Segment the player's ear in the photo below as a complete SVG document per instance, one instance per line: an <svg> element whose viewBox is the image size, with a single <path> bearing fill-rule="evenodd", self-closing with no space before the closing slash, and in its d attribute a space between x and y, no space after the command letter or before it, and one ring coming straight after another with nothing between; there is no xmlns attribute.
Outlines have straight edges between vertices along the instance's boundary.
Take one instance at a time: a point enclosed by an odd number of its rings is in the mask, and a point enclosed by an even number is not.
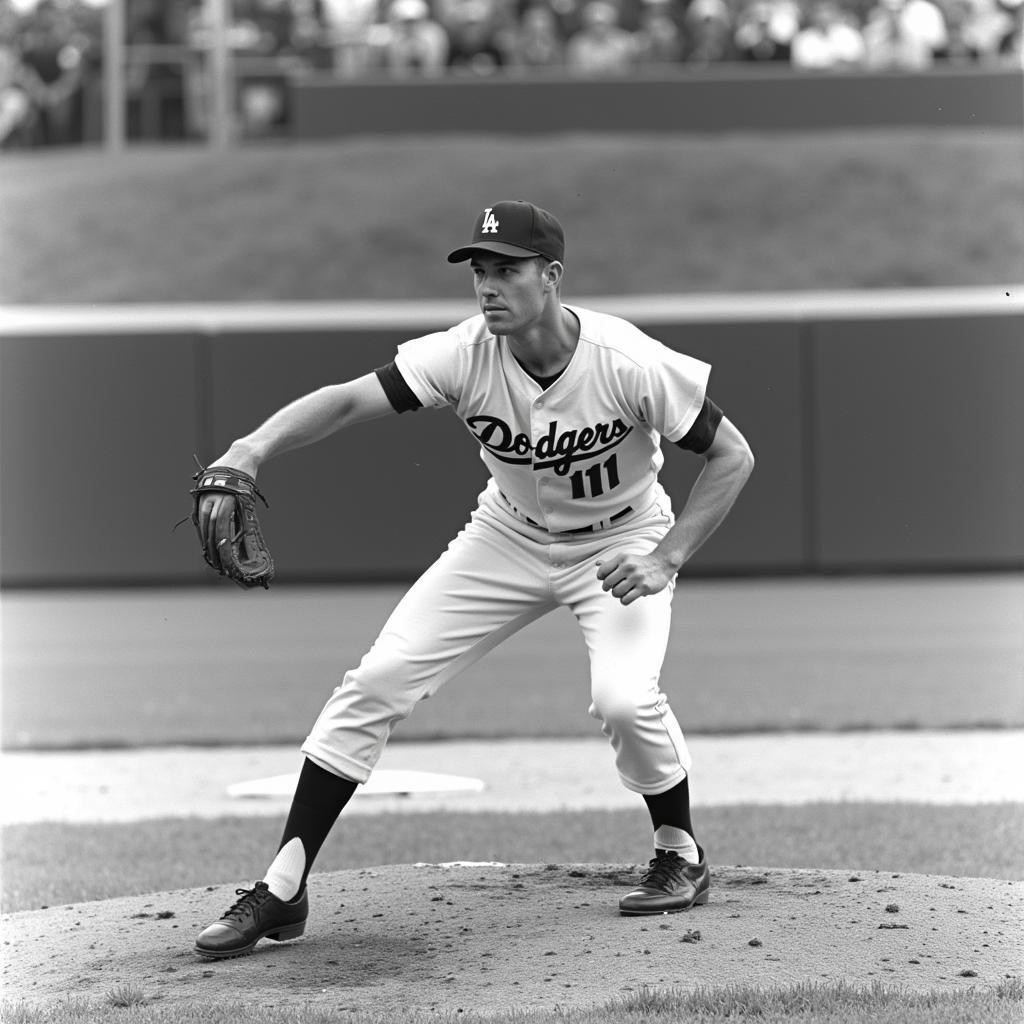
<svg viewBox="0 0 1024 1024"><path fill-rule="evenodd" d="M549 261L542 271L542 275L546 283L553 289L557 289L562 279L564 268L560 261Z"/></svg>

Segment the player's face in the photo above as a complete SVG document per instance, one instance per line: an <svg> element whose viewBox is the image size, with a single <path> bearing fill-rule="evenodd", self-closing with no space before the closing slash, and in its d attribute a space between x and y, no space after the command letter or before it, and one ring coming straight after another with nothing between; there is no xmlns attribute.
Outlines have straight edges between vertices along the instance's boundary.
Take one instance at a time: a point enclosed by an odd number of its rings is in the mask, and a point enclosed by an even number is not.
<svg viewBox="0 0 1024 1024"><path fill-rule="evenodd" d="M534 258L519 259L493 254L480 253L472 258L471 265L476 296L488 327L495 334L509 335L522 331L538 321L545 310L552 289L545 268L545 261Z"/></svg>

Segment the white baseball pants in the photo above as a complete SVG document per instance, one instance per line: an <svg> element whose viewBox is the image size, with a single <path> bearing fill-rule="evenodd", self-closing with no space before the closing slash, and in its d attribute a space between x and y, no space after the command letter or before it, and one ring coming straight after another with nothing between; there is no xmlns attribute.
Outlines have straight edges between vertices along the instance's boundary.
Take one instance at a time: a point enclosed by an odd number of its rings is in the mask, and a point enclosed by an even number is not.
<svg viewBox="0 0 1024 1024"><path fill-rule="evenodd" d="M358 667L348 672L327 703L302 747L302 753L325 769L358 782L367 781L394 727L414 706L524 626L557 607L568 606L580 625L590 657L592 716L601 721L603 734L611 741L622 785L635 792L652 795L667 791L685 778L691 763L683 733L658 684L670 627L673 584L659 594L642 597L626 607L604 590L596 575L597 564L615 551L650 552L674 522L669 500L661 488L653 506L597 533L553 534L524 522L514 514L491 481L467 525L403 597Z"/></svg>

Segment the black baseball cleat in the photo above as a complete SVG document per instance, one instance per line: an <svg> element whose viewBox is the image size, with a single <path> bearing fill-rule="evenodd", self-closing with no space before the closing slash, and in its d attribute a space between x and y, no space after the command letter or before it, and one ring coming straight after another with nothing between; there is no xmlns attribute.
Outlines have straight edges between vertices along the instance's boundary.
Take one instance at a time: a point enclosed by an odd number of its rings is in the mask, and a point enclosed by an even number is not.
<svg viewBox="0 0 1024 1024"><path fill-rule="evenodd" d="M619 906L622 915L646 915L674 913L687 910L696 905L707 904L710 884L710 874L704 851L698 846L701 861L697 864L692 864L682 859L673 851L656 850L655 858L651 860L639 886L620 899Z"/></svg>
<svg viewBox="0 0 1024 1024"><path fill-rule="evenodd" d="M237 957L251 953L259 940L264 937L276 941L283 941L303 935L308 914L308 897L306 888L291 901L282 901L272 894L264 881L258 881L251 890L237 889L235 894L241 897L218 921L206 927L197 937L194 949L201 956L215 959Z"/></svg>

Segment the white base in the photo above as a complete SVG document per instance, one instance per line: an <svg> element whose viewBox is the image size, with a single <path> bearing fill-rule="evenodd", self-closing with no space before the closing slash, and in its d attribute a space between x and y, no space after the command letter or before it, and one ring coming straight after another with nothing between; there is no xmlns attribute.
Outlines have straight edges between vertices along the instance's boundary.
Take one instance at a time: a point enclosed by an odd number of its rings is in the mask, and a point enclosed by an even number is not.
<svg viewBox="0 0 1024 1024"><path fill-rule="evenodd" d="M394 795L410 795L420 793L482 792L485 788L484 782L477 778L410 770L393 770L377 769L366 783L357 787L355 796ZM236 783L227 787L227 795L234 798L257 798L290 797L294 792L298 778L298 772Z"/></svg>

